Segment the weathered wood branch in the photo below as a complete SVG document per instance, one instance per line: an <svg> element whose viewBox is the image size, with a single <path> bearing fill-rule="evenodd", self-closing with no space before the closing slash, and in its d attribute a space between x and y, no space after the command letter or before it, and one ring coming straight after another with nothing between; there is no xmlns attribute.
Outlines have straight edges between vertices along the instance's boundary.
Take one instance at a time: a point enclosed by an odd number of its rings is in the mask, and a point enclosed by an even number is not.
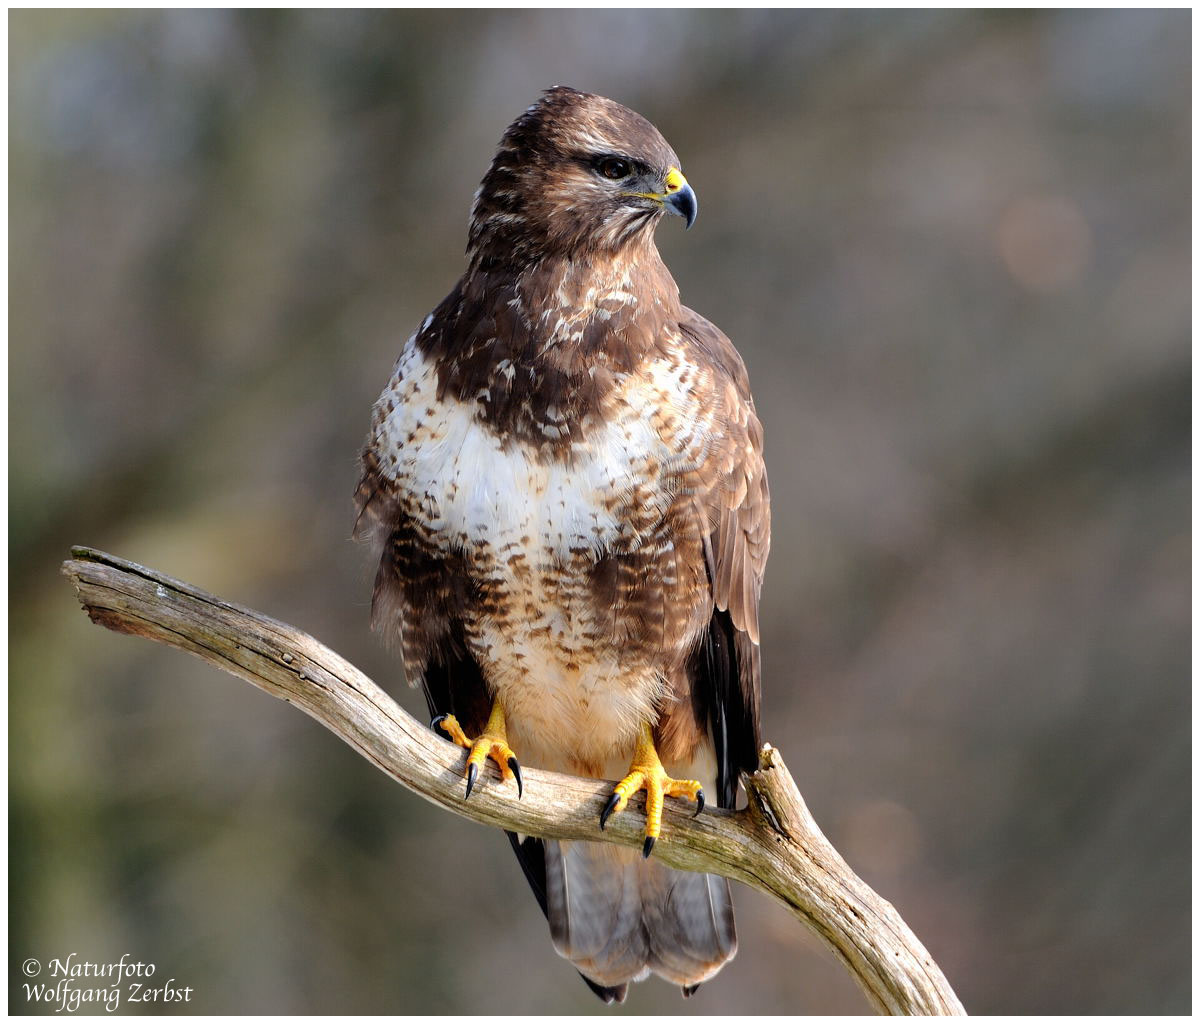
<svg viewBox="0 0 1200 1024"><path fill-rule="evenodd" d="M439 806L480 823L552 839L585 839L641 847L641 815L617 815L601 833L596 825L612 784L524 768L524 796L522 800L491 771L482 776L469 802L463 799L463 751L431 732L351 664L300 630L144 567L95 550L77 547L63 567L90 619L113 630L152 639L189 652L304 710L388 775ZM932 958L894 910L854 874L815 824L778 751L768 745L762 749L760 769L744 779L750 799L743 811L710 810L694 819L683 805L665 807L663 832L653 854L672 867L716 873L738 880L782 902L836 953L880 1012L911 1015L962 1015L964 1009Z"/></svg>

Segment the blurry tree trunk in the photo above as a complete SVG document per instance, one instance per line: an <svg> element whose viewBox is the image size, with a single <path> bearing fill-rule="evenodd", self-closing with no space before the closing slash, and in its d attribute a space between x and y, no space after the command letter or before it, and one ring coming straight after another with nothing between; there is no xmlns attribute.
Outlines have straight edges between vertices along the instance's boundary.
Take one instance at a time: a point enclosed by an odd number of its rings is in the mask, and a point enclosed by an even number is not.
<svg viewBox="0 0 1200 1024"><path fill-rule="evenodd" d="M641 847L641 816L617 816L602 833L596 825L612 786L608 783L523 768L525 797L517 801L512 785L501 785L490 773L480 780L469 802L463 799L463 751L420 724L351 664L303 632L251 610L221 600L157 572L98 551L78 547L63 568L92 620L115 631L146 637L189 652L304 710L387 774L435 804L481 823L550 839L604 841ZM815 824L778 751L768 745L762 748L759 771L743 778L750 798L744 811L710 810L692 820L689 810L668 804L654 855L671 867L714 873L736 879L782 902L826 943L853 974L877 1009L890 1014L923 1015L964 1014L964 1009L935 963L893 908L853 873Z"/></svg>

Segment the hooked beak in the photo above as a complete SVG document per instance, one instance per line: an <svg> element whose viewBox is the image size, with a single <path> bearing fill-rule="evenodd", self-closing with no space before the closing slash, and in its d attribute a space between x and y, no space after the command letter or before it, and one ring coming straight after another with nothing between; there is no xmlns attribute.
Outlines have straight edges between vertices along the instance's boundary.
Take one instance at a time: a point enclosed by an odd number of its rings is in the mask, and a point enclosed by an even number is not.
<svg viewBox="0 0 1200 1024"><path fill-rule="evenodd" d="M698 208L696 195L680 171L672 166L664 177L662 192L628 192L622 194L652 200L661 204L665 209L684 218L686 222L686 228L690 228L696 219Z"/></svg>
<svg viewBox="0 0 1200 1024"><path fill-rule="evenodd" d="M664 205L669 211L685 218L686 228L690 228L696 219L698 211L698 203L695 193L682 174L677 168L670 168L664 182L666 191L662 198Z"/></svg>

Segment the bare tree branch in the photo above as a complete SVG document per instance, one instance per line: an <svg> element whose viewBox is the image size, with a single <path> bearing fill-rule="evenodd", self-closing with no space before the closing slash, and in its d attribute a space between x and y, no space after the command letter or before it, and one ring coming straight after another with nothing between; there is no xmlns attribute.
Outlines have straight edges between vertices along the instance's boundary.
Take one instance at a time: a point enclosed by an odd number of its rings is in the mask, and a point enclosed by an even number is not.
<svg viewBox="0 0 1200 1024"><path fill-rule="evenodd" d="M294 627L214 597L190 585L103 552L78 547L63 568L92 620L113 630L152 639L189 652L304 710L387 774L437 805L481 823L546 838L600 841L641 847L641 815L618 815L602 833L597 823L612 784L524 768L524 797L518 802L512 787L486 772L469 801L463 799L462 765L464 752L416 721L352 664ZM778 751L768 745L762 748L759 771L744 778L750 801L745 811L710 810L692 820L690 810L668 801L654 855L672 867L716 873L740 881L782 902L827 944L851 972L878 1010L895 1015L963 1015L963 1008L936 964L895 911L852 872L815 824Z"/></svg>

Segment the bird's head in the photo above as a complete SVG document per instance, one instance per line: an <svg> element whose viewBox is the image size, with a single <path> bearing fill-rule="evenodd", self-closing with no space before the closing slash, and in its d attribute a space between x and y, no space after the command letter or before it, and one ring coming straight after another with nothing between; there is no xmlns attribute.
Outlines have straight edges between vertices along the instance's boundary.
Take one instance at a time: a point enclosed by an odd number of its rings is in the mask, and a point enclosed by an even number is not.
<svg viewBox="0 0 1200 1024"><path fill-rule="evenodd" d="M690 227L697 214L697 198L680 170L677 156L654 126L638 114L609 99L561 87L552 88L509 127L477 194L472 211L469 252L477 253L484 248L504 249L512 256L572 255L581 252L614 252L635 241L648 238L663 212L678 214Z"/></svg>

